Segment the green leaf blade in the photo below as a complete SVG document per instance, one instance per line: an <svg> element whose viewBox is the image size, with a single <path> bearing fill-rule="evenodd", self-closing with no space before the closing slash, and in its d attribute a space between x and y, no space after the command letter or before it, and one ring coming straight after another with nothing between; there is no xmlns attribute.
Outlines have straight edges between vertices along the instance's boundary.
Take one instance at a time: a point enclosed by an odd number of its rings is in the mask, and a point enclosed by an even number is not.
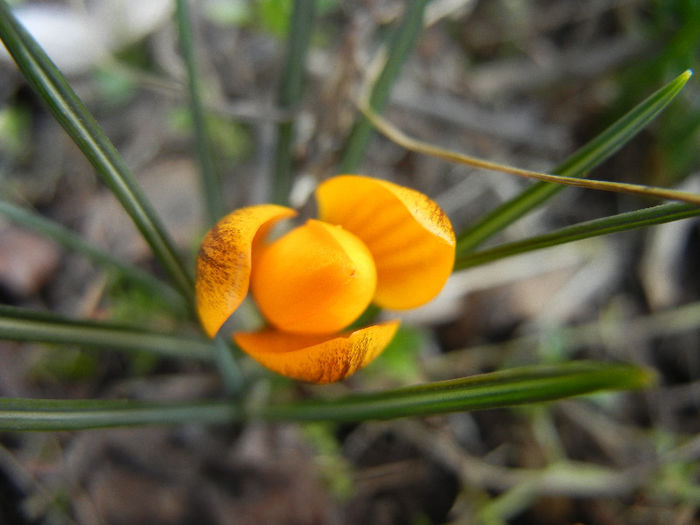
<svg viewBox="0 0 700 525"><path fill-rule="evenodd" d="M493 248L457 256L455 261L454 270L462 270L520 254L553 246L584 239L654 225L675 221L700 215L700 207L688 204L669 203L648 208L619 214L572 225L544 234L509 243L502 244Z"/></svg>
<svg viewBox="0 0 700 525"><path fill-rule="evenodd" d="M0 201L0 214L22 227L28 228L52 240L67 249L75 251L85 256L107 269L113 270L123 275L132 281L151 291L171 300L167 303L174 308L182 307L181 299L172 288L151 274L114 256L89 242L57 223L31 211L4 201Z"/></svg>
<svg viewBox="0 0 700 525"><path fill-rule="evenodd" d="M658 90L607 128L600 134L577 151L553 170L555 174L572 177L584 177L586 173L608 158L651 122L678 94L693 74L691 70L687 70ZM548 183L537 183L531 185L519 195L496 208L457 236L457 256L464 255L472 251L489 238L502 230L562 190L564 186Z"/></svg>
<svg viewBox="0 0 700 525"><path fill-rule="evenodd" d="M10 431L60 431L94 429L125 426L158 425L193 423L221 423L234 421L240 418L240 409L228 402L160 403L147 403L124 400L61 400L0 398L0 429Z"/></svg>
<svg viewBox="0 0 700 525"><path fill-rule="evenodd" d="M342 422L422 416L442 413L499 408L527 403L548 401L610 389L638 389L650 386L656 379L650 371L631 365L580 361L563 365L526 367L375 393L357 394L334 399L243 407L229 401L151 403L117 400L64 400L0 399L0 430L27 431L75 430L130 425L205 423L230 423L251 419L261 419L273 421L331 421Z"/></svg>
<svg viewBox="0 0 700 525"><path fill-rule="evenodd" d="M391 88L398 77L402 67L418 39L423 26L423 19L427 0L412 0L408 3L402 21L395 29L389 44L385 64L375 83L372 87L368 102L371 109L380 113L388 100ZM372 133L372 123L364 116L360 116L353 128L340 160L339 173L351 173L356 170L364 153Z"/></svg>
<svg viewBox="0 0 700 525"><path fill-rule="evenodd" d="M69 319L50 313L0 305L0 338L13 341L36 342L77 345L100 349L106 348L130 351L146 351L160 356L211 361L215 356L214 349L210 342L206 340L174 336L142 330L113 323L93 321L80 321Z"/></svg>
<svg viewBox="0 0 700 525"><path fill-rule="evenodd" d="M29 84L37 91L57 120L95 168L104 182L116 196L167 272L181 294L191 303L193 296L193 286L192 279L180 258L169 235L160 222L137 182L109 140L60 72L34 39L15 18L5 0L0 0L0 37Z"/></svg>
<svg viewBox="0 0 700 525"><path fill-rule="evenodd" d="M199 165L199 169L206 210L208 215L210 224L214 224L224 213L224 205L221 188L221 182L213 166L211 141L207 127L202 100L194 48L192 30L188 5L188 0L176 0L176 15L180 41L187 73L188 96L190 109L194 125L195 139L195 144Z"/></svg>
<svg viewBox="0 0 700 525"><path fill-rule="evenodd" d="M273 167L272 202L282 205L288 205L289 196L292 180L294 128L293 118L296 108L301 101L303 92L304 68L313 30L316 9L314 0L295 0L289 24L287 44L287 54L277 97L278 108L282 111L291 114L279 123L277 127L277 142Z"/></svg>
<svg viewBox="0 0 700 525"><path fill-rule="evenodd" d="M316 421L359 421L371 419L389 419L412 416L424 416L433 414L487 409L554 400L593 392L606 389L630 389L643 388L653 382L653 376L648 371L632 365L608 364L582 361L563 365L526 367L382 392L370 394L359 394L339 399L260 407L258 415L264 419Z"/></svg>

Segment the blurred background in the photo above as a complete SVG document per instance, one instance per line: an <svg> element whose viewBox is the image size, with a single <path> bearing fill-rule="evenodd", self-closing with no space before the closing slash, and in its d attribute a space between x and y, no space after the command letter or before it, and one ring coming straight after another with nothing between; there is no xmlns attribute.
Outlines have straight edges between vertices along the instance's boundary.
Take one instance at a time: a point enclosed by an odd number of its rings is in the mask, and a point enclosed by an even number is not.
<svg viewBox="0 0 700 525"><path fill-rule="evenodd" d="M0 523L207 524L250 523L313 524L700 524L700 233L697 220L691 220L565 245L455 274L438 299L408 315L396 339L377 363L340 385L314 387L272 377L246 361L246 371L261 378L253 388L256 399L296 397L386 388L528 364L588 358L639 363L657 370L660 387L641 393L599 395L547 405L352 425L250 423L226 427L192 426L53 433L0 434ZM523 168L548 171L651 93L688 68L697 68L700 51L700 3L695 0L591 0L587 2L504 0L432 0L426 9L425 28L392 90L385 116L411 135L440 146ZM181 249L193 259L206 226L198 177L182 62L172 0L78 0L10 3L64 73L132 169ZM202 0L190 3L198 64L217 171L223 180L226 209L270 200L276 123L287 116L276 105L292 0ZM37 210L126 260L158 273L145 243L79 151L25 83L3 50L0 56L0 198ZM354 102L389 32L403 14L407 2L318 0L301 104L295 118L293 206L313 210L309 197L315 182L333 174L357 114ZM0 341L0 397L187 399L221 395L221 386L214 368L147 355ZM0 299L3 303L53 311L69 317L117 320L161 330L197 334L198 326L169 312L163 302L38 235L0 218ZM411 153L376 135L364 155L360 172L414 187L438 201L459 231L530 183L509 175L484 172ZM700 97L696 78L655 122L594 173L593 178L700 190ZM568 188L539 210L510 227L491 244L527 237L574 223L651 205L641 198Z"/></svg>

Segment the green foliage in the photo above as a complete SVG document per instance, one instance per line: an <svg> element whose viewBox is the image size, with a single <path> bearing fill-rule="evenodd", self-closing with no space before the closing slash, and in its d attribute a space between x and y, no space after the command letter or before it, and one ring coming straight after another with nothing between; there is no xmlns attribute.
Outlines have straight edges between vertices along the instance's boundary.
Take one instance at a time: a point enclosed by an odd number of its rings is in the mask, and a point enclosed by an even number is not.
<svg viewBox="0 0 700 525"><path fill-rule="evenodd" d="M86 400L0 399L0 429L24 431L53 430L72 430L134 425L196 423L228 423L250 419L278 421L327 422L347 422L395 418L477 410L548 401L610 389L636 389L651 386L655 380L652 372L635 366L580 361L561 365L524 367L444 381L371 393L353 394L341 397L243 406L230 400L197 402L149 403L119 400Z"/></svg>
<svg viewBox="0 0 700 525"><path fill-rule="evenodd" d="M249 157L253 149L250 132L248 126L216 114L211 113L206 115L206 124L209 131L213 149L217 154L215 161L217 169L224 169L237 164ZM194 128L192 117L189 108L182 106L171 109L167 116L167 125L173 133L184 138L190 137Z"/></svg>
<svg viewBox="0 0 700 525"><path fill-rule="evenodd" d="M103 67L94 71L95 84L100 97L104 102L107 107L119 106L127 102L133 97L136 87L136 81L115 68Z"/></svg>
<svg viewBox="0 0 700 525"><path fill-rule="evenodd" d="M415 45L423 25L423 19L427 0L410 0L400 23L393 27L387 42L387 55L382 69L367 95L367 104L371 110L380 112L387 103L391 88L397 79L401 69ZM366 116L360 115L353 127L342 154L338 169L339 173L351 173L357 170L370 138L373 131L370 123Z"/></svg>
<svg viewBox="0 0 700 525"><path fill-rule="evenodd" d="M256 409L259 415L267 419L310 421L362 421L368 419L390 419L402 417L485 409L545 401L608 389L628 389L645 388L655 383L655 377L652 372L632 365L620 365L581 361L558 365L523 367L483 374L372 393L355 394L338 399L312 401L263 406Z"/></svg>
<svg viewBox="0 0 700 525"><path fill-rule="evenodd" d="M649 96L631 110L625 113L553 170L555 174L578 178L585 177L591 170L617 151L656 118L679 93L693 74L690 70L686 71ZM457 257L467 254L489 238L542 204L562 190L566 186L539 182L528 187L518 195L497 207L464 231L458 237Z"/></svg>
<svg viewBox="0 0 700 525"><path fill-rule="evenodd" d="M245 0L215 0L207 3L206 8L206 14L208 18L219 25L226 26L242 26L251 22L253 15L250 3Z"/></svg>
<svg viewBox="0 0 700 525"><path fill-rule="evenodd" d="M18 104L0 109L0 153L6 154L15 157L20 157L27 153L30 145L29 141L31 120L30 112Z"/></svg>
<svg viewBox="0 0 700 525"><path fill-rule="evenodd" d="M0 305L0 338L15 341L32 341L49 343L79 345L84 347L100 349L118 349L126 351L148 351L158 355L208 361L212 361L215 357L213 345L209 341L197 338L169 335L163 332L153 332L113 322L69 319L49 312Z"/></svg>
<svg viewBox="0 0 700 525"><path fill-rule="evenodd" d="M313 29L315 15L314 0L297 0L294 5L288 25L287 53L285 57L285 64L278 92L278 106L281 110L293 113L300 101L303 90L304 67ZM272 185L272 202L284 205L288 204L288 199L292 180L293 158L294 119L291 117L280 122L277 129L277 142Z"/></svg>
<svg viewBox="0 0 700 525"><path fill-rule="evenodd" d="M77 381L93 379L99 368L99 362L96 355L80 349L65 347L46 347L30 369L29 374L34 380L65 383L72 383Z"/></svg>
<svg viewBox="0 0 700 525"><path fill-rule="evenodd" d="M341 448L335 435L335 425L327 423L319 422L317 423L306 423L301 426L304 436L316 452L315 461L324 482L329 488L331 493L340 501L346 501L352 496L354 487L350 462L343 457Z"/></svg>
<svg viewBox="0 0 700 525"><path fill-rule="evenodd" d="M256 8L257 18L259 24L261 28L281 38L285 35L292 12L293 6L293 0L260 0L254 4Z"/></svg>
<svg viewBox="0 0 700 525"><path fill-rule="evenodd" d="M114 274L117 278L122 277L134 284L138 285L159 297L161 301L166 302L169 308L174 312L181 311L185 308L183 302L174 296L174 290L151 274L114 256L77 235L56 222L43 217L39 214L4 201L0 201L0 215L21 226L32 230L51 239L68 250L77 252L85 256Z"/></svg>
<svg viewBox="0 0 700 525"><path fill-rule="evenodd" d="M190 112L194 124L195 146L199 167L199 171L206 212L211 226L225 213L221 187L221 182L217 172L214 167L209 131L204 113L204 108L200 91L200 81L195 56L192 31L188 4L188 0L176 0L176 15L181 46L187 73L187 88Z"/></svg>
<svg viewBox="0 0 700 525"><path fill-rule="evenodd" d="M172 302L172 297L157 293L142 286L135 286L127 279L119 275L115 275L107 282L107 287L109 318L114 321L127 325L156 328L166 331L171 330L177 325L187 321L189 312L183 303Z"/></svg>
<svg viewBox="0 0 700 525"><path fill-rule="evenodd" d="M455 262L455 269L464 269L515 255L587 238L624 231L641 227L664 223L700 215L700 207L683 203L671 203L605 217L565 227L555 231L522 240L504 244L477 252L458 256Z"/></svg>
<svg viewBox="0 0 700 525"><path fill-rule="evenodd" d="M164 227L160 222L133 175L97 123L61 73L33 38L15 18L4 0L0 4L0 37L30 85L38 92L54 116L95 168L102 179L118 199L170 276L178 290L186 299L191 300L193 295L193 285L192 280Z"/></svg>
<svg viewBox="0 0 700 525"><path fill-rule="evenodd" d="M393 340L375 362L346 383L320 386L303 385L257 366L221 334L212 341L200 336L192 302L191 261L181 258L125 164L67 82L11 17L7 0L0 0L0 36L15 56L26 78L130 214L165 271L154 274L116 257L30 208L0 201L0 217L52 239L62 247L85 257L105 272L98 312L109 321L73 319L41 310L0 305L0 340L29 343L31 363L7 370L24 370L31 389L108 392L103 400L0 398L0 432L69 431L141 425L222 425L224 439L237 435L241 425L293 422L314 456L308 464L331 496L348 507L388 472L372 467L377 450L357 455L358 436L380 449L397 444L390 483L406 483L410 495L423 476L441 491L445 486L433 469L448 469L462 488L449 513L455 522L500 525L531 520L529 513L561 498L572 508L619 509L622 522L646 506L658 507L671 523L688 521L700 505L698 438L677 431L693 427L688 385L672 384L645 398L625 391L655 387L656 371L634 364L571 360L607 347L635 362L641 345L644 363L656 363L655 342L698 332L700 302L641 314L615 304L604 306L597 319L559 327L519 326L512 339L494 344L492 334L477 346L440 353L433 329L402 324ZM99 101L113 111L142 96L141 87L156 87L178 98L171 104L166 138L197 146L205 206L213 220L222 213L229 190L247 192L235 179L226 181L226 195L216 174L230 174L259 147L256 140L263 134L271 173L264 173L274 201L285 205L298 163L316 177L337 160L331 151L321 165L313 163L320 150L339 147L342 170L354 171L366 154L374 122L359 113L345 144L317 136L300 145L293 131L309 129L299 110L322 90L306 91L307 48L336 46L338 23L350 15L372 16L373 34L357 32L367 43L348 32L343 58L383 41L367 79L343 78L342 97L364 80L364 104L380 113L423 31L425 0L353 7L335 0L212 0L200 5L194 0L178 0L178 19L188 87L156 70L150 45L134 44L87 77ZM688 82L700 45L700 3L694 0L654 1L646 12L638 6L597 6L606 13L595 20L644 31L649 45L645 57L601 80L617 99L595 124L601 131L553 171L590 184L589 173L640 135L644 143L637 182L671 187L698 166L700 125L697 82ZM538 182L482 217L459 235L455 269L465 269L557 245L699 216L700 206L686 202L654 204L638 199L646 208L614 214L480 249L481 245L530 212L543 208L564 186ZM185 10L199 7L229 41L254 37L279 53L280 73L263 76L277 87L276 108L251 123L240 123L218 104L205 103L209 79L196 72L194 39ZM10 436L0 458L8 473L33 486L22 507L40 507L45 522L71 522L77 486L51 487L51 479L31 480L11 463L16 443L31 443L16 456L45 470L50 461L65 457L67 433L56 436ZM210 399L153 402L111 398L115 356L121 379L147 376L133 392L159 392L157 373L177 369L218 375L217 395ZM41 142L32 143L37 126L22 90L16 104L0 109L0 152L21 169ZM505 7L515 38L501 37L492 53L521 53L530 38L521 37L517 20L531 12L527 2L481 2L471 17L484 16L479 10ZM666 399L678 405L663 418L664 431L653 421L635 426L624 419L640 401L664 412ZM265 324L249 296L225 329L257 329ZM438 33L430 28L417 63L438 58L425 85L445 80L431 74L453 58L432 55ZM308 120L321 131L348 124L345 114L325 123L325 107ZM373 304L348 330L368 326L384 316ZM517 174L528 171L482 160L481 167ZM639 194L672 199L689 196L637 185L652 192ZM412 513L407 523L433 523L424 509ZM221 78L224 93L239 82L228 71ZM195 435L188 431L177 447L179 456ZM466 156L441 149L443 159L453 162ZM177 378L167 386L192 387L188 377ZM52 303L53 286L33 304ZM572 396L587 396L584 401L548 404ZM399 418L427 418L423 421L367 422ZM451 330L440 331L450 346L456 341ZM429 469L413 468L414 452ZM461 316L459 330L477 325ZM507 409L491 414L466 414L484 409ZM473 374L445 382L424 380ZM196 239L191 239L186 254L196 253ZM117 484L134 480L126 470ZM213 454L195 454L208 465ZM96 463L98 475L112 466ZM356 74L354 62L342 71ZM266 135L276 128L276 144Z"/></svg>
<svg viewBox="0 0 700 525"><path fill-rule="evenodd" d="M421 377L419 353L426 341L426 335L421 329L402 323L392 341L377 359L366 373L382 377L389 378L402 384L416 381Z"/></svg>

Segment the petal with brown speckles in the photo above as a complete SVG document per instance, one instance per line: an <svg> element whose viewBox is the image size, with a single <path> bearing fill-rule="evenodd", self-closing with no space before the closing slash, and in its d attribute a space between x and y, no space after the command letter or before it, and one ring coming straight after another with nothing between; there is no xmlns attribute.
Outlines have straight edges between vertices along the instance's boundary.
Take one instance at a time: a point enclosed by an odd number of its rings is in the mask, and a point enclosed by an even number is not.
<svg viewBox="0 0 700 525"><path fill-rule="evenodd" d="M266 367L273 371L294 379L315 383L328 383L340 380L352 374L368 364L378 356L390 342L399 326L399 321L390 321L346 333L333 335L318 335L292 334L271 329L267 329L257 332L239 332L234 335L234 340L247 354Z"/></svg>
<svg viewBox="0 0 700 525"><path fill-rule="evenodd" d="M238 307L248 293L252 264L252 254L255 246L276 221L297 215L293 209L275 205L266 204L241 208L222 218L207 234L202 242L197 259L196 292L196 304L201 323L209 336L213 337L223 324Z"/></svg>

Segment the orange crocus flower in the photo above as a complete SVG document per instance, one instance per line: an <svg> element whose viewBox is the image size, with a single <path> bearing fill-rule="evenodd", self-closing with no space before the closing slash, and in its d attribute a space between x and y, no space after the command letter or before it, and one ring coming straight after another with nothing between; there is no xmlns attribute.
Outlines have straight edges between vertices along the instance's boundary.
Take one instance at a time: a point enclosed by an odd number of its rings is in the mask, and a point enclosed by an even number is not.
<svg viewBox="0 0 700 525"><path fill-rule="evenodd" d="M420 192L385 181L354 175L341 175L323 182L316 191L320 220L311 219L273 241L265 237L276 222L297 215L292 208L269 204L241 208L224 217L204 237L197 260L196 298L199 317L207 334L212 338L241 303L250 289L269 326L258 332L236 332L233 339L247 354L271 370L295 379L317 383L328 383L343 379L376 358L392 339L400 321L391 321L343 332L373 301L380 307L396 310L414 308L434 298L443 287L452 270L455 252L455 236L448 218L434 202Z"/></svg>

